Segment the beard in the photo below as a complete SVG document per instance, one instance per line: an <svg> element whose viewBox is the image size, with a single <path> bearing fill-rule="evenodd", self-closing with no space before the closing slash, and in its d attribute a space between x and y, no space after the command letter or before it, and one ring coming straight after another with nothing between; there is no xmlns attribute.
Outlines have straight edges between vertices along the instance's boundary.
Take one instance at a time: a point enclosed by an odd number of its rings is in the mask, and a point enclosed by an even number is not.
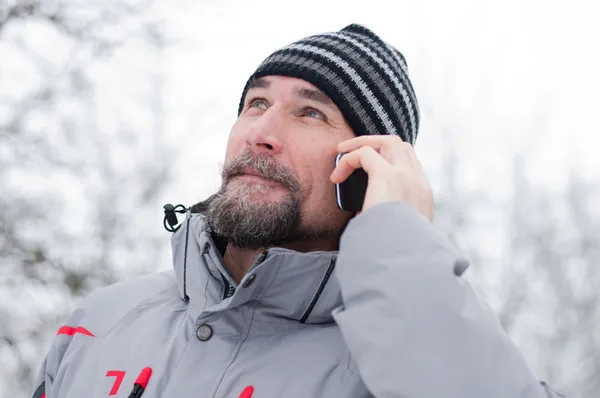
<svg viewBox="0 0 600 398"><path fill-rule="evenodd" d="M246 150L224 167L221 174L223 183L217 194L212 197L205 214L207 222L213 232L227 239L230 244L241 249L257 250L302 241L308 241L334 237L340 234L330 226L310 227L302 225L302 200L303 196L302 185L293 171L277 163L273 157L264 154L256 155L251 150ZM240 182L232 184L232 180L250 170L263 178L277 184L256 184ZM283 188L286 192L282 198L272 201L266 197L272 190Z"/></svg>

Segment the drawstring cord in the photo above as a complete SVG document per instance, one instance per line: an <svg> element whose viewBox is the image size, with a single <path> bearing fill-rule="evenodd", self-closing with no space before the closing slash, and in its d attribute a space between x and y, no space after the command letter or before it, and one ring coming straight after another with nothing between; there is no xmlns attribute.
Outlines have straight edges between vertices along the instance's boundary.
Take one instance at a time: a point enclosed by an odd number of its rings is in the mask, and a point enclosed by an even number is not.
<svg viewBox="0 0 600 398"><path fill-rule="evenodd" d="M189 297L187 294L187 274L186 276L187 269L187 256L189 236L189 227L191 216L191 212L187 210L186 217L186 233L184 253L183 277L183 287L184 301L189 304Z"/></svg>
<svg viewBox="0 0 600 398"><path fill-rule="evenodd" d="M163 225L166 230L173 233L179 229L181 225L178 225L177 213L182 214L186 214L186 231L184 251L183 278L183 292L184 300L187 304L189 301L189 297L187 294L187 256L189 236L189 228L191 217L191 209L181 204L174 206L171 204L165 204L163 207L165 215L163 221Z"/></svg>
<svg viewBox="0 0 600 398"><path fill-rule="evenodd" d="M165 204L163 207L165 215L163 221L163 225L166 230L170 232L175 232L179 229L177 215L176 213L183 214L191 210L187 208L181 204L174 206L171 204Z"/></svg>

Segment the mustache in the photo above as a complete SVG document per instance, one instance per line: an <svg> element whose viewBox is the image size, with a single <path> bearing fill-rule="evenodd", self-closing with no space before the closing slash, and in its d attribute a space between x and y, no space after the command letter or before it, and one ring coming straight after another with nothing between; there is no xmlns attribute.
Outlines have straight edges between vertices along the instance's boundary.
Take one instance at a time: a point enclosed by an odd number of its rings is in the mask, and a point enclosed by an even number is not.
<svg viewBox="0 0 600 398"><path fill-rule="evenodd" d="M292 192L296 192L300 191L300 183L294 171L278 163L272 156L263 154L256 155L251 150L244 150L240 155L226 165L223 169L221 173L224 185L228 183L233 178L240 175L245 174L250 171L265 179L279 183Z"/></svg>

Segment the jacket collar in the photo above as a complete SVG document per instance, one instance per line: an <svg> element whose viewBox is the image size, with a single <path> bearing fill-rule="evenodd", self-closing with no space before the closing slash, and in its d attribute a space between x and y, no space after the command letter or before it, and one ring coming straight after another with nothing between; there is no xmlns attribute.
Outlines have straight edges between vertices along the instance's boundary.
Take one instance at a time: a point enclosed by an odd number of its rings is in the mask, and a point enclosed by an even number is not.
<svg viewBox="0 0 600 398"><path fill-rule="evenodd" d="M250 302L258 303L255 313L255 318L273 322L291 320L306 323L325 323L332 322L332 311L342 305L341 291L337 280L332 274L337 257L337 252L314 252L304 253L281 248L273 248L266 252L262 253L238 286L224 266L223 259L204 221L204 217L199 214L188 214L188 218L172 237L173 262L180 294L183 299L187 293L191 306L218 311L234 308ZM225 298L228 284L235 288L235 292L231 297Z"/></svg>

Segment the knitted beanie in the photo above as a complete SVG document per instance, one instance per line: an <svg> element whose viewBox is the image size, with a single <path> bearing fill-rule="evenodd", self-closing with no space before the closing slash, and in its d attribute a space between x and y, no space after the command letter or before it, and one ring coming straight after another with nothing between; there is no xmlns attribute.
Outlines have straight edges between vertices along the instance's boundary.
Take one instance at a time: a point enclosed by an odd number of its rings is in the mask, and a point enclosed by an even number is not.
<svg viewBox="0 0 600 398"><path fill-rule="evenodd" d="M394 134L414 145L418 133L419 123L419 111L416 96L409 78L405 58L399 51L385 42L369 29L357 24L351 24L340 31L313 35L295 42L276 51L265 59L249 79L244 88L238 110L238 117L243 109L246 93L252 80L269 75L279 75L299 78L311 83L328 95L337 106L356 135L377 134Z"/></svg>

